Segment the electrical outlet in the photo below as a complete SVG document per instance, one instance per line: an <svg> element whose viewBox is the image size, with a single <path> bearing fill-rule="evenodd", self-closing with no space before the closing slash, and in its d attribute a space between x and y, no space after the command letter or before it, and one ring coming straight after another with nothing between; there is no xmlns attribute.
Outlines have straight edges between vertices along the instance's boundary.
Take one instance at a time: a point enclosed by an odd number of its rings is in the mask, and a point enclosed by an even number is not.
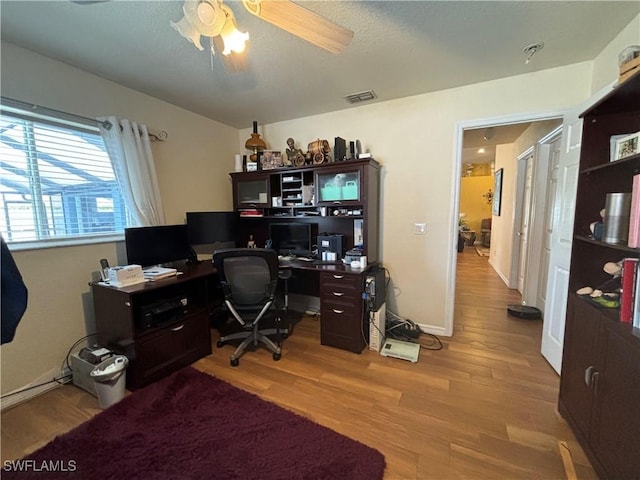
<svg viewBox="0 0 640 480"><path fill-rule="evenodd" d="M414 233L417 235L424 235L426 232L426 223L415 223L414 226Z"/></svg>

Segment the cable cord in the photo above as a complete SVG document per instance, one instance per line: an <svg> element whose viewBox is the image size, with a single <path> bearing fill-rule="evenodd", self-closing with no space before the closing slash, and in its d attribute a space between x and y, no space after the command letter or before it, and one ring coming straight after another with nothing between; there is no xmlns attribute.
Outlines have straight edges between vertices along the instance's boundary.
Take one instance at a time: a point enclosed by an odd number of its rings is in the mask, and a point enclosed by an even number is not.
<svg viewBox="0 0 640 480"><path fill-rule="evenodd" d="M0 398L2 399L28 391L43 386L54 383L59 383L57 384L62 385L69 382L68 381L72 379L72 375L65 375L67 376L56 377L51 380L27 387L1 396Z"/></svg>
<svg viewBox="0 0 640 480"><path fill-rule="evenodd" d="M418 343L422 349L429 350L439 350L443 349L442 343L436 335L425 332L416 323L409 319L405 319L387 308L387 316L395 317L390 321L387 319L386 335L392 338L413 343ZM396 331L394 331L401 327L408 327L413 330L418 330L420 334L429 336L431 339L431 343L425 344L417 339Z"/></svg>
<svg viewBox="0 0 640 480"><path fill-rule="evenodd" d="M62 375L66 367L72 373L72 369L69 362L69 358L73 349L81 342L93 336L97 335L96 333L85 336L76 341L69 349L62 364L61 369L61 376L55 377L51 380L27 387L21 389L1 396L0 398L4 398L18 394L53 383L56 383L60 385L63 385L69 382L72 378L72 374Z"/></svg>

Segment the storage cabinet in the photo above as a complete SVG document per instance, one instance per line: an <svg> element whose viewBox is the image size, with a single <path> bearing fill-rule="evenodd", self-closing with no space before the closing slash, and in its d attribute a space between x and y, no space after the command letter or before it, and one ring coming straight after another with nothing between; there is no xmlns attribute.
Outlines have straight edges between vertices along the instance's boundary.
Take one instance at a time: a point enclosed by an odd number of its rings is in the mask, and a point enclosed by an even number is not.
<svg viewBox="0 0 640 480"><path fill-rule="evenodd" d="M616 262L626 257L638 257L640 250L627 247L624 243L612 244L593 239L588 225L600 218L600 210L604 208L607 193L632 192L632 175L640 169L640 154L611 162L611 137L640 131L640 75L636 75L615 89L583 114L583 127L570 272L559 402L559 411L566 418L601 478L622 479L640 479L640 366L640 330L620 322L618 309L601 308L572 292L584 286L597 287L612 278L602 270L606 262Z"/></svg>
<svg viewBox="0 0 640 480"><path fill-rule="evenodd" d="M127 385L129 389L136 389L148 384L211 353L209 312L215 296L216 275L211 263L188 265L181 269L182 274L176 277L119 288L97 283L92 285L98 344L128 357L130 361L127 371Z"/></svg>
<svg viewBox="0 0 640 480"><path fill-rule="evenodd" d="M369 330L364 320L365 309L361 295L364 288L364 273L360 272L334 271L325 271L320 273L321 335L321 344L344 349L357 353L361 352L368 340L363 337Z"/></svg>
<svg viewBox="0 0 640 480"><path fill-rule="evenodd" d="M316 172L316 179L315 183L317 192L318 204L325 205L327 204L332 206L348 204L356 204L361 203L360 194L362 190L361 183L361 172L359 168L355 169L345 169L340 168L336 169L323 170Z"/></svg>
<svg viewBox="0 0 640 480"><path fill-rule="evenodd" d="M231 172L234 200L234 209L240 213L247 209L258 209L259 216L253 215L248 218L243 217L244 225L243 234L246 239L251 234L259 245L263 245L267 238L268 224L272 221L303 221L317 224L318 233L343 234L346 250L362 243L364 253L370 261L377 261L379 253L378 231L380 164L372 159L337 162L256 172Z"/></svg>
<svg viewBox="0 0 640 480"><path fill-rule="evenodd" d="M254 173L249 177L245 177L237 180L233 185L234 195L234 208L237 210L251 208L264 208L269 206L271 192L270 185L271 178L268 174L260 173Z"/></svg>

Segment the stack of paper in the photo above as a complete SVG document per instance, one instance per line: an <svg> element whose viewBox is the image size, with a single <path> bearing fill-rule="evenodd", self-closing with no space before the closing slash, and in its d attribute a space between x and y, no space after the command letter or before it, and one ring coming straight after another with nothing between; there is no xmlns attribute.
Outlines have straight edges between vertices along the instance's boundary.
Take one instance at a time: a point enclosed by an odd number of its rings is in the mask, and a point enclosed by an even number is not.
<svg viewBox="0 0 640 480"><path fill-rule="evenodd" d="M145 279L155 281L153 280L158 280L178 275L177 274L177 269L173 268L159 267L150 267L143 270L143 274Z"/></svg>

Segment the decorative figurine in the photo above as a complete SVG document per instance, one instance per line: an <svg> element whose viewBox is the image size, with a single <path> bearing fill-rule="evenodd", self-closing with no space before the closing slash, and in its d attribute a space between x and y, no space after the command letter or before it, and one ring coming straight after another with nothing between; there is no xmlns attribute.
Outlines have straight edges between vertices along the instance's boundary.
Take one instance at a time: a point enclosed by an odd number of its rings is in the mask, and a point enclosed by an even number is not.
<svg viewBox="0 0 640 480"><path fill-rule="evenodd" d="M287 138L287 145L288 147L286 151L287 159L286 166L300 166L304 165L305 161L305 157L301 149L295 148L295 143L293 138Z"/></svg>
<svg viewBox="0 0 640 480"><path fill-rule="evenodd" d="M247 248L257 248L254 239L253 235L250 235L249 238L249 240L247 244Z"/></svg>
<svg viewBox="0 0 640 480"><path fill-rule="evenodd" d="M313 164L319 164L332 161L332 159L329 154L331 150L330 146L327 140L319 140L309 143L308 148L311 158Z"/></svg>

